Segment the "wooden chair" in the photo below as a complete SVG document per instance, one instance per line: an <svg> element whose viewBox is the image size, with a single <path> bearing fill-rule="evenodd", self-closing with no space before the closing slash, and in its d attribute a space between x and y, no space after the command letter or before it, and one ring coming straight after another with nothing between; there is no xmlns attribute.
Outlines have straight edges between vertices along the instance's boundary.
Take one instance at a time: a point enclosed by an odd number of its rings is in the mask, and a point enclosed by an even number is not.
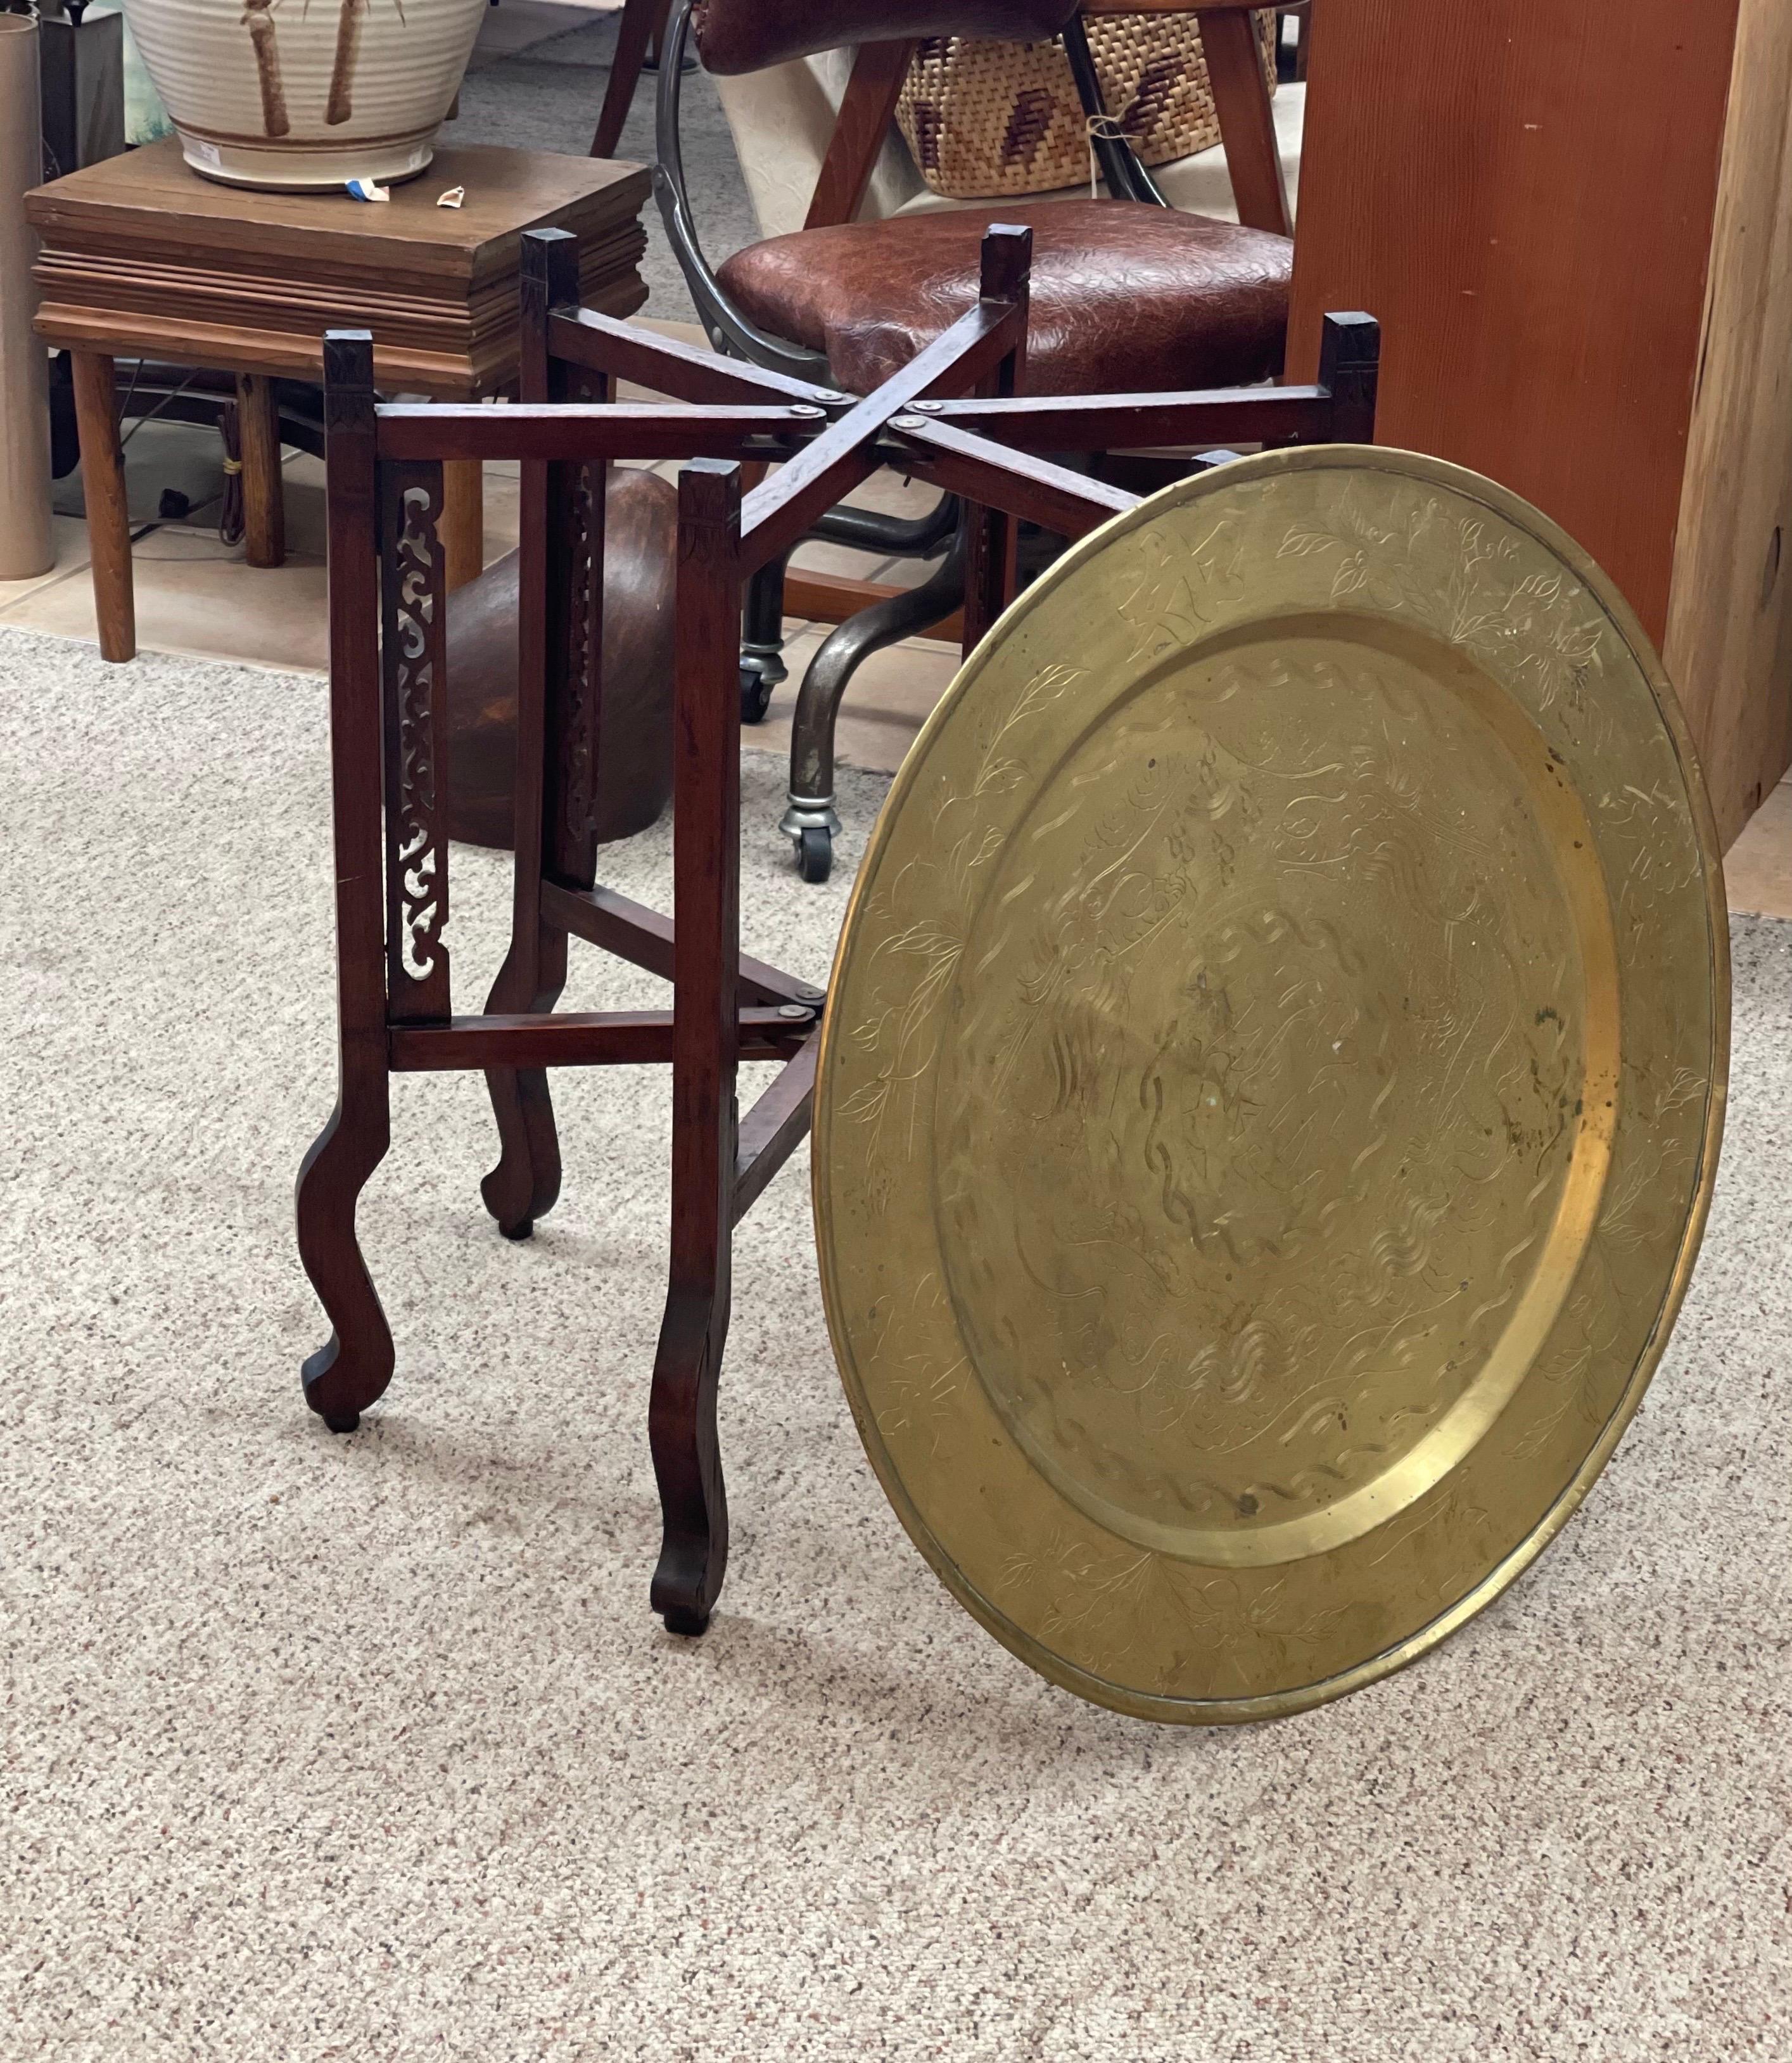
<svg viewBox="0 0 1792 2063"><path fill-rule="evenodd" d="M1304 388L1091 397L1019 394L1028 327L1028 231L998 227L986 235L974 306L863 400L669 342L578 307L574 239L552 231L524 238L522 402L511 407L376 403L368 332L331 332L325 340L332 763L340 1068L338 1104L301 1168L295 1200L299 1252L333 1329L302 1370L306 1400L334 1431L349 1432L391 1381L394 1342L355 1237L357 1197L390 1145L390 1075L477 1068L487 1075L500 1148L482 1196L506 1237L524 1238L558 1196L561 1164L546 1070L567 1065L669 1064L673 1071L672 1229L669 1291L647 1413L665 1527L652 1601L673 1631L701 1633L721 1587L729 1538L715 1403L731 1299L731 1232L807 1131L824 993L740 952L738 628L743 586L882 464L899 465L968 504L965 641L978 639L1013 592L1013 528L1023 518L1075 537L1135 503L1135 495L1036 455L1106 448L1372 438L1379 336L1368 316L1328 317L1322 382ZM484 1014L456 1016L450 983L443 465L508 460L522 462L512 939ZM601 718L605 476L617 461L688 458L677 493L673 916L645 910L599 885L592 814ZM573 937L672 981L670 1011L572 1013L556 1010ZM701 406L614 405L603 400L619 377ZM739 1117L736 1083L743 1061L777 1064L769 1086ZM745 493L748 472L781 468Z"/></svg>
<svg viewBox="0 0 1792 2063"><path fill-rule="evenodd" d="M651 50L661 46L671 0L625 0L609 77L589 155L599 159L613 158Z"/></svg>
<svg viewBox="0 0 1792 2063"><path fill-rule="evenodd" d="M1179 0L1163 10L1197 14L1241 221L1227 224L1171 211L1104 105L1082 22L1087 14L1123 11L1121 0L982 0L953 7L939 0L671 0L659 90L656 190L669 237L708 332L718 347L767 368L854 393L874 390L976 299L978 236L992 215L1032 228L1036 237L1029 384L1035 391L1084 392L1250 384L1276 372L1281 362L1292 263L1290 215L1252 9L1243 0ZM946 31L1034 39L1061 33L1111 196L1099 200L1014 201L859 223L856 216L919 38ZM752 245L713 269L703 256L685 191L679 139L680 62L693 26L705 65L723 74L750 70L855 39L858 51L803 231ZM872 653L950 617L961 602L966 549L954 507L944 503L929 517L906 524L852 509L826 512L816 534L889 555L939 560L918 587L872 593L815 653L800 690L794 723L789 805L781 822L806 879L826 879L838 825L831 769L836 714L853 673ZM787 597L782 565L770 565L749 595L742 655L743 713L753 721L784 672L780 653Z"/></svg>

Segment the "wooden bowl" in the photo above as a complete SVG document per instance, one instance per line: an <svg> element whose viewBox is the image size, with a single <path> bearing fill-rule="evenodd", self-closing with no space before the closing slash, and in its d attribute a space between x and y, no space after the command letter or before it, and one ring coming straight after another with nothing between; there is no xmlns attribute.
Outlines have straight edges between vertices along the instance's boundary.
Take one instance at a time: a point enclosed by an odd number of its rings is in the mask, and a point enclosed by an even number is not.
<svg viewBox="0 0 1792 2063"><path fill-rule="evenodd" d="M607 499L601 661L603 702L599 742L595 814L599 841L611 842L646 830L659 819L670 798L672 779L672 716L677 498L671 484L650 473L612 470ZM512 847L518 653L519 557L513 552L448 597L446 625L448 717L449 833L455 840L502 849Z"/></svg>

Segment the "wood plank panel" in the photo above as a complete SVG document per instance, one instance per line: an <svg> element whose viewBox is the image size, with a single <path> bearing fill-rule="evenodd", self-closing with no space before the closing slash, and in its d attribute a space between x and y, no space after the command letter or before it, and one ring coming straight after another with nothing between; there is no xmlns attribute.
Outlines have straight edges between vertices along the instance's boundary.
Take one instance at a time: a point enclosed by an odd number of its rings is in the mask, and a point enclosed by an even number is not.
<svg viewBox="0 0 1792 2063"><path fill-rule="evenodd" d="M1678 526L1679 539L1665 656L1700 745L1722 838L1727 847L1792 762L1792 153L1786 112L1792 105L1792 10L1785 0L1743 0L1712 251L1706 319Z"/></svg>
<svg viewBox="0 0 1792 2063"><path fill-rule="evenodd" d="M1288 375L1315 377L1324 311L1363 308L1383 323L1379 439L1473 465L1528 497L1560 522L1607 567L1657 641L1665 633L1738 0L1478 0L1471 6L1430 0L1330 0L1314 12Z"/></svg>

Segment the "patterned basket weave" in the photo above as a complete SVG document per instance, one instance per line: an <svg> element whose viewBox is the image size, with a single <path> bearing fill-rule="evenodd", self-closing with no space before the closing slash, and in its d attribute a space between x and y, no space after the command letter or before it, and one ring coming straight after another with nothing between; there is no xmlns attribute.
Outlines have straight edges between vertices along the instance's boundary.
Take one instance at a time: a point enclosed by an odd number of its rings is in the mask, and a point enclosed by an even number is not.
<svg viewBox="0 0 1792 2063"><path fill-rule="evenodd" d="M935 191L956 199L1047 191L1087 182L1090 158L1085 119L1061 42L1026 43L946 36L925 39L916 53L898 102L898 122L924 181ZM1159 14L1095 17L1086 27L1106 103L1146 165L1158 165L1211 147L1221 139L1199 33L1193 16ZM1274 91L1276 14L1268 9L1257 17L1271 91Z"/></svg>

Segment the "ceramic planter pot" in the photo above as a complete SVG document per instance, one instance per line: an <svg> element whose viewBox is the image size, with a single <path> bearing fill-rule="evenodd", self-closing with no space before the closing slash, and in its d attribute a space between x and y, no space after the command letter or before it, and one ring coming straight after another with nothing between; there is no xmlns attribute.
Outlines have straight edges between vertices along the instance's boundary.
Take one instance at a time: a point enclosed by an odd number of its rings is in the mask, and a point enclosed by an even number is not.
<svg viewBox="0 0 1792 2063"><path fill-rule="evenodd" d="M181 139L187 163L212 179L243 186L331 187L358 178L386 183L412 176L429 163L436 132L462 81L487 0L123 0L128 24L152 80Z"/></svg>

